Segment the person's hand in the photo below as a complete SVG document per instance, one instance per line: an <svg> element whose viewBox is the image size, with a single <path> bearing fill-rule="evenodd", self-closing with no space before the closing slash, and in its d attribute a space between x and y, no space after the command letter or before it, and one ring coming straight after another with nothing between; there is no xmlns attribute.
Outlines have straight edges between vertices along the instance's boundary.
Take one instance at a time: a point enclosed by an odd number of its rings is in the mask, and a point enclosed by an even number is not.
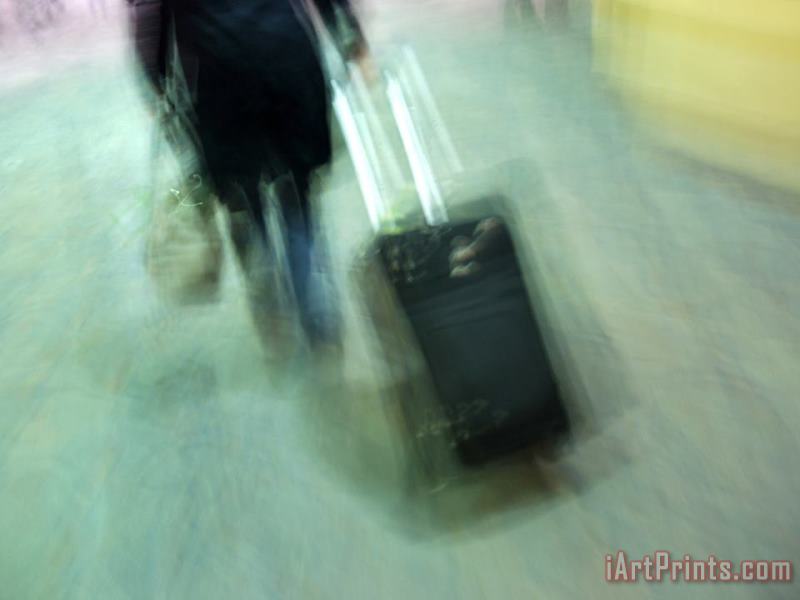
<svg viewBox="0 0 800 600"><path fill-rule="evenodd" d="M159 118L163 113L163 109L164 99L163 94L151 91L148 91L145 97L145 108L148 114L148 116L154 119Z"/></svg>
<svg viewBox="0 0 800 600"><path fill-rule="evenodd" d="M353 55L351 61L358 69L365 82L370 86L377 82L378 78L378 69L367 47L360 47Z"/></svg>
<svg viewBox="0 0 800 600"><path fill-rule="evenodd" d="M146 103L146 109L148 116L152 119L157 119L160 115L159 104L155 101L150 101Z"/></svg>

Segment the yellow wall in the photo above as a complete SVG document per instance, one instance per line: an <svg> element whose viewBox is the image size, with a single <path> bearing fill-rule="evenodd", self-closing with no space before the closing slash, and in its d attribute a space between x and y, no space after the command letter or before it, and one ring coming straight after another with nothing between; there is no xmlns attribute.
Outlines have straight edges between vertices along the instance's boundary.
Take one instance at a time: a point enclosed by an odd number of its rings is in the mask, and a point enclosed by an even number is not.
<svg viewBox="0 0 800 600"><path fill-rule="evenodd" d="M646 125L662 142L710 161L754 175L770 182L800 190L800 0L594 0L595 67L606 74Z"/></svg>

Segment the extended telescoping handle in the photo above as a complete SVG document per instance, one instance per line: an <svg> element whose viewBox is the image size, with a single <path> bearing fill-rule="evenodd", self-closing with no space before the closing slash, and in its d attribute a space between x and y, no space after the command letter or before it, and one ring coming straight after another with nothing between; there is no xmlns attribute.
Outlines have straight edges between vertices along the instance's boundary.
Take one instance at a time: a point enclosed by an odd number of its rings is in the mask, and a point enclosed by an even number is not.
<svg viewBox="0 0 800 600"><path fill-rule="evenodd" d="M363 118L363 132L368 141L374 144L374 162L379 176L384 182L384 190L388 187L395 191L402 188L405 182L400 163L384 127L372 97L370 89L357 65L349 64L348 69L351 88L354 92Z"/></svg>
<svg viewBox="0 0 800 600"><path fill-rule="evenodd" d="M432 92L414 51L409 45L403 45L400 50L400 71L399 75L406 88L412 90L422 109L443 155L450 175L459 175L464 169L462 162L454 145Z"/></svg>
<svg viewBox="0 0 800 600"><path fill-rule="evenodd" d="M386 221L387 207L378 178L373 157L362 134L364 128L359 126L357 114L347 93L339 82L333 80L332 84L333 100L333 107L352 160L373 230L378 233Z"/></svg>
<svg viewBox="0 0 800 600"><path fill-rule="evenodd" d="M421 203L426 222L429 226L435 226L448 222L448 217L441 190L438 185L435 174L432 168L417 127L407 101L407 97L399 80L393 73L387 70L383 72L386 85L386 90L392 113L408 159L417 193Z"/></svg>
<svg viewBox="0 0 800 600"><path fill-rule="evenodd" d="M386 199L404 187L404 178L399 163L367 86L357 66L348 63L338 72L347 74L340 80L333 78L332 85L334 110L351 156L373 230L378 231L384 226L394 226L390 219L391 211ZM450 170L457 172L461 169L460 162L447 133L412 50L406 47L400 57L397 73L387 68L383 72L386 96L405 154L426 223L432 227L449 221L442 193L423 138L420 126L415 119L420 114L409 105L409 93L416 100L422 97L423 112L437 133L436 138L448 159Z"/></svg>
<svg viewBox="0 0 800 600"><path fill-rule="evenodd" d="M387 187L378 155L382 154L389 166L389 177L395 190L402 181L400 169L392 152L388 137L380 124L380 118L357 71L354 67L350 71L351 79L346 82L332 81L333 107L351 157L373 230L377 232L385 225L392 226L389 207L386 202ZM383 74L387 96L396 127L400 136L426 223L431 226L440 225L449 220L441 191L407 100L406 94L399 78L391 70L385 70ZM376 147L373 132L376 136L380 148Z"/></svg>
<svg viewBox="0 0 800 600"><path fill-rule="evenodd" d="M392 225L387 218L389 212L385 195L386 186L378 158L378 152L370 130L378 131L378 141L385 156L390 147L385 134L379 124L379 119L362 83L357 79L346 82L332 81L333 107L353 163L373 230L377 232L385 225ZM386 93L397 130L400 136L426 223L432 227L448 222L448 216L441 191L408 102L406 93L400 79L388 69L383 72ZM388 160L393 183L399 183L403 179L391 153ZM357 98L353 98L350 92L355 88Z"/></svg>

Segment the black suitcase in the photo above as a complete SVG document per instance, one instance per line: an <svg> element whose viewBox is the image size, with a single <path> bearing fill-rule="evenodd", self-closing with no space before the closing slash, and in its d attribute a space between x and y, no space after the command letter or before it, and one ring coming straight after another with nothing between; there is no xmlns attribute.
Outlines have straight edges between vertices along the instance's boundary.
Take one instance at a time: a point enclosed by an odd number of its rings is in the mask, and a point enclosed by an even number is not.
<svg viewBox="0 0 800 600"><path fill-rule="evenodd" d="M426 223L392 223L394 233L385 233L379 218L386 207L368 157L370 149L360 137L356 114L342 85L334 83L334 104L359 177L367 208L377 234L373 248L385 277L424 358L438 406L433 410L414 408L405 411L412 437L420 438L444 423L461 463L474 466L536 444L556 439L569 431L569 419L525 282L510 227L501 210L491 210L505 204L504 198L484 198L473 202L482 217L450 221L438 190L421 188L437 185L432 171L426 164L421 136L412 119L417 112L407 106L400 79L387 72L387 94L393 103L396 123L413 172ZM409 408L419 399L408 398ZM377 123L377 116L367 113Z"/></svg>
<svg viewBox="0 0 800 600"><path fill-rule="evenodd" d="M382 264L429 368L431 378L454 445L462 462L472 466L539 442L554 439L568 431L568 419L539 325L535 317L509 228L500 217L494 217L421 228L398 234L382 236L377 243ZM453 261L453 254L466 248L475 250L471 261L461 264Z"/></svg>

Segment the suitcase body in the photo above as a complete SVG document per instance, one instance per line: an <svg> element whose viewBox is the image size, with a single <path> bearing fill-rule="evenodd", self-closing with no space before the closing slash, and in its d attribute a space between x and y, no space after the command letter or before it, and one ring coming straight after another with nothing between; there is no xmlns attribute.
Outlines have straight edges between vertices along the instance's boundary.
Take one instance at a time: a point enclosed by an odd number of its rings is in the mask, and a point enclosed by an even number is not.
<svg viewBox="0 0 800 600"><path fill-rule="evenodd" d="M380 236L377 243L381 263L427 364L438 402L458 456L465 465L476 465L562 434L568 430L568 419L539 325L533 310L511 234L506 223L499 217L492 215L484 218L415 229L396 234ZM466 265L453 264L453 253L459 249L480 241L481 234L475 234L487 223L492 223L495 229Z"/></svg>

